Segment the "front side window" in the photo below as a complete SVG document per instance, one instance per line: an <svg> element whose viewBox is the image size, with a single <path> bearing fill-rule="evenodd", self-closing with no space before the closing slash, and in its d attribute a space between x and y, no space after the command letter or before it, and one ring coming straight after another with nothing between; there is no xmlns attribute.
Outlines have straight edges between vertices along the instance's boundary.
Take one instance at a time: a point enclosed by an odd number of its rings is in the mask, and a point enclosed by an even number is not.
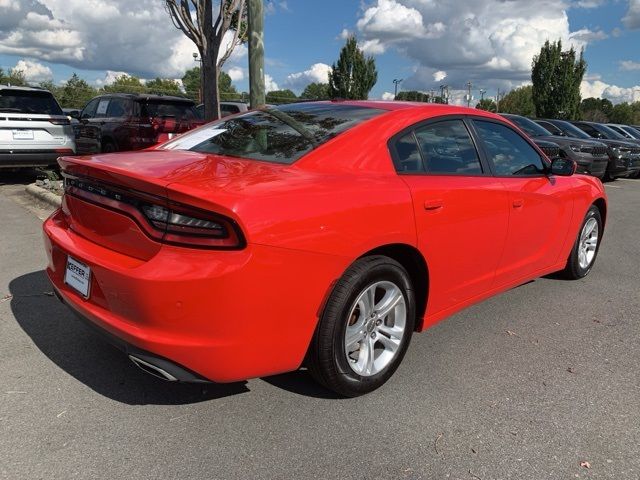
<svg viewBox="0 0 640 480"><path fill-rule="evenodd" d="M162 147L168 149L186 150L286 164L291 164L310 151L345 131L384 112L378 109L357 106L334 104L293 104L253 111L229 119L217 121L183 135Z"/></svg>
<svg viewBox="0 0 640 480"><path fill-rule="evenodd" d="M99 99L93 99L87 104L83 110L81 115L81 119L88 119L94 117L97 106L99 102Z"/></svg>
<svg viewBox="0 0 640 480"><path fill-rule="evenodd" d="M469 133L462 120L447 120L418 128L415 132L416 137L424 158L426 171L430 173L443 174L482 174L482 170L478 155Z"/></svg>
<svg viewBox="0 0 640 480"><path fill-rule="evenodd" d="M595 128L588 124L578 123L577 126L589 135L594 138L603 138L603 134L602 134L597 130Z"/></svg>
<svg viewBox="0 0 640 480"><path fill-rule="evenodd" d="M489 159L493 164L496 176L517 176L540 175L545 173L545 166L538 152L523 138L516 132L507 126L492 122L478 120L474 120L474 124L478 133L484 144Z"/></svg>

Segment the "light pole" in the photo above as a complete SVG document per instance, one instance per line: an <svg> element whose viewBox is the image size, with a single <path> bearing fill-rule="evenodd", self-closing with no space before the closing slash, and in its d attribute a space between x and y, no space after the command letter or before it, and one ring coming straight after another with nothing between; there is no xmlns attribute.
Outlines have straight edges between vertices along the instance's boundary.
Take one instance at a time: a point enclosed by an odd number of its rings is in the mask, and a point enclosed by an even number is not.
<svg viewBox="0 0 640 480"><path fill-rule="evenodd" d="M394 100L397 95L398 89L399 84L404 80L402 79L393 79L394 87Z"/></svg>
<svg viewBox="0 0 640 480"><path fill-rule="evenodd" d="M265 104L265 88L264 65L264 13L262 0L247 0L248 32L249 56L250 107L255 108Z"/></svg>
<svg viewBox="0 0 640 480"><path fill-rule="evenodd" d="M479 90L481 97L481 101L484 100L484 96L486 93L486 89L481 89Z"/></svg>
<svg viewBox="0 0 640 480"><path fill-rule="evenodd" d="M467 104L468 108L470 107L471 99L471 95L472 85L471 81L468 81L467 84L468 89L467 100Z"/></svg>

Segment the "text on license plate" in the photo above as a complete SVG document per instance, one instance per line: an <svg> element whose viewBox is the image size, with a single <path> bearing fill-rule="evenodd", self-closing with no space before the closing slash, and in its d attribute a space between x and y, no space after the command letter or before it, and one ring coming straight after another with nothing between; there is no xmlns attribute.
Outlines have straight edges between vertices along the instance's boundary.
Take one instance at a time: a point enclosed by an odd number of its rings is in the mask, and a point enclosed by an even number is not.
<svg viewBox="0 0 640 480"><path fill-rule="evenodd" d="M83 263L68 256L64 281L67 284L73 288L85 297L89 297L89 292L91 272L89 267Z"/></svg>
<svg viewBox="0 0 640 480"><path fill-rule="evenodd" d="M34 139L34 135L33 130L13 130L13 139L16 140L32 140Z"/></svg>

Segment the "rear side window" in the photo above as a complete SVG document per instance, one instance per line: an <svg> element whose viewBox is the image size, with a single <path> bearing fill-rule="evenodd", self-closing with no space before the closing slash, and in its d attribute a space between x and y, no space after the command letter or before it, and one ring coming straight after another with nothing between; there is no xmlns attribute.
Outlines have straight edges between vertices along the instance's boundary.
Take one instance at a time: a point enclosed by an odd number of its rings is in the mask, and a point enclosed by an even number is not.
<svg viewBox="0 0 640 480"><path fill-rule="evenodd" d="M394 164L397 172L402 173L424 173L423 161L415 138L413 132L411 132L396 140L394 147L395 151L394 160Z"/></svg>
<svg viewBox="0 0 640 480"><path fill-rule="evenodd" d="M142 115L146 117L174 117L177 121L188 120L196 120L199 118L194 105L189 102L185 102L151 101L147 100L141 104L142 110Z"/></svg>
<svg viewBox="0 0 640 480"><path fill-rule="evenodd" d="M104 99L99 99L96 110L95 115L98 118L107 116L107 113L111 99L107 98L102 98Z"/></svg>
<svg viewBox="0 0 640 480"><path fill-rule="evenodd" d="M421 127L415 130L416 137L424 158L427 172L439 174L482 174L482 169L478 155L469 133L462 120L448 120Z"/></svg>
<svg viewBox="0 0 640 480"><path fill-rule="evenodd" d="M0 92L0 112L29 113L38 114L63 115L62 110L52 94L46 91L39 91L2 89Z"/></svg>
<svg viewBox="0 0 640 480"><path fill-rule="evenodd" d="M494 166L495 174L499 176L517 176L540 175L545 173L545 166L538 152L519 134L507 126L492 122L473 120L479 136L482 140L488 157Z"/></svg>
<svg viewBox="0 0 640 480"><path fill-rule="evenodd" d="M109 103L106 114L107 117L117 118L122 117L128 115L128 100L124 98L112 98Z"/></svg>
<svg viewBox="0 0 640 480"><path fill-rule="evenodd" d="M220 106L221 114L222 116L226 116L238 113L241 111L237 105L224 105L224 104Z"/></svg>
<svg viewBox="0 0 640 480"><path fill-rule="evenodd" d="M184 135L172 142L166 144L164 148L195 151L287 164L291 164L305 154L339 134L384 112L378 109L340 104L313 104L292 104L245 113L230 119L218 121Z"/></svg>

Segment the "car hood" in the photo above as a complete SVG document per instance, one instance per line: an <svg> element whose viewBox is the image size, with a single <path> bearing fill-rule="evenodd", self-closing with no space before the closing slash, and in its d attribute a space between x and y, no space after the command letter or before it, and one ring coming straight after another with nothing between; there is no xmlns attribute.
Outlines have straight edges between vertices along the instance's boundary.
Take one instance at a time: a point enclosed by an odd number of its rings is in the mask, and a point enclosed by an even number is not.
<svg viewBox="0 0 640 480"><path fill-rule="evenodd" d="M552 135L544 136L534 137L537 139L553 142L561 146L568 145L574 145L578 144L592 147L595 146L601 146L604 144L597 140L584 139L578 138L567 137Z"/></svg>

